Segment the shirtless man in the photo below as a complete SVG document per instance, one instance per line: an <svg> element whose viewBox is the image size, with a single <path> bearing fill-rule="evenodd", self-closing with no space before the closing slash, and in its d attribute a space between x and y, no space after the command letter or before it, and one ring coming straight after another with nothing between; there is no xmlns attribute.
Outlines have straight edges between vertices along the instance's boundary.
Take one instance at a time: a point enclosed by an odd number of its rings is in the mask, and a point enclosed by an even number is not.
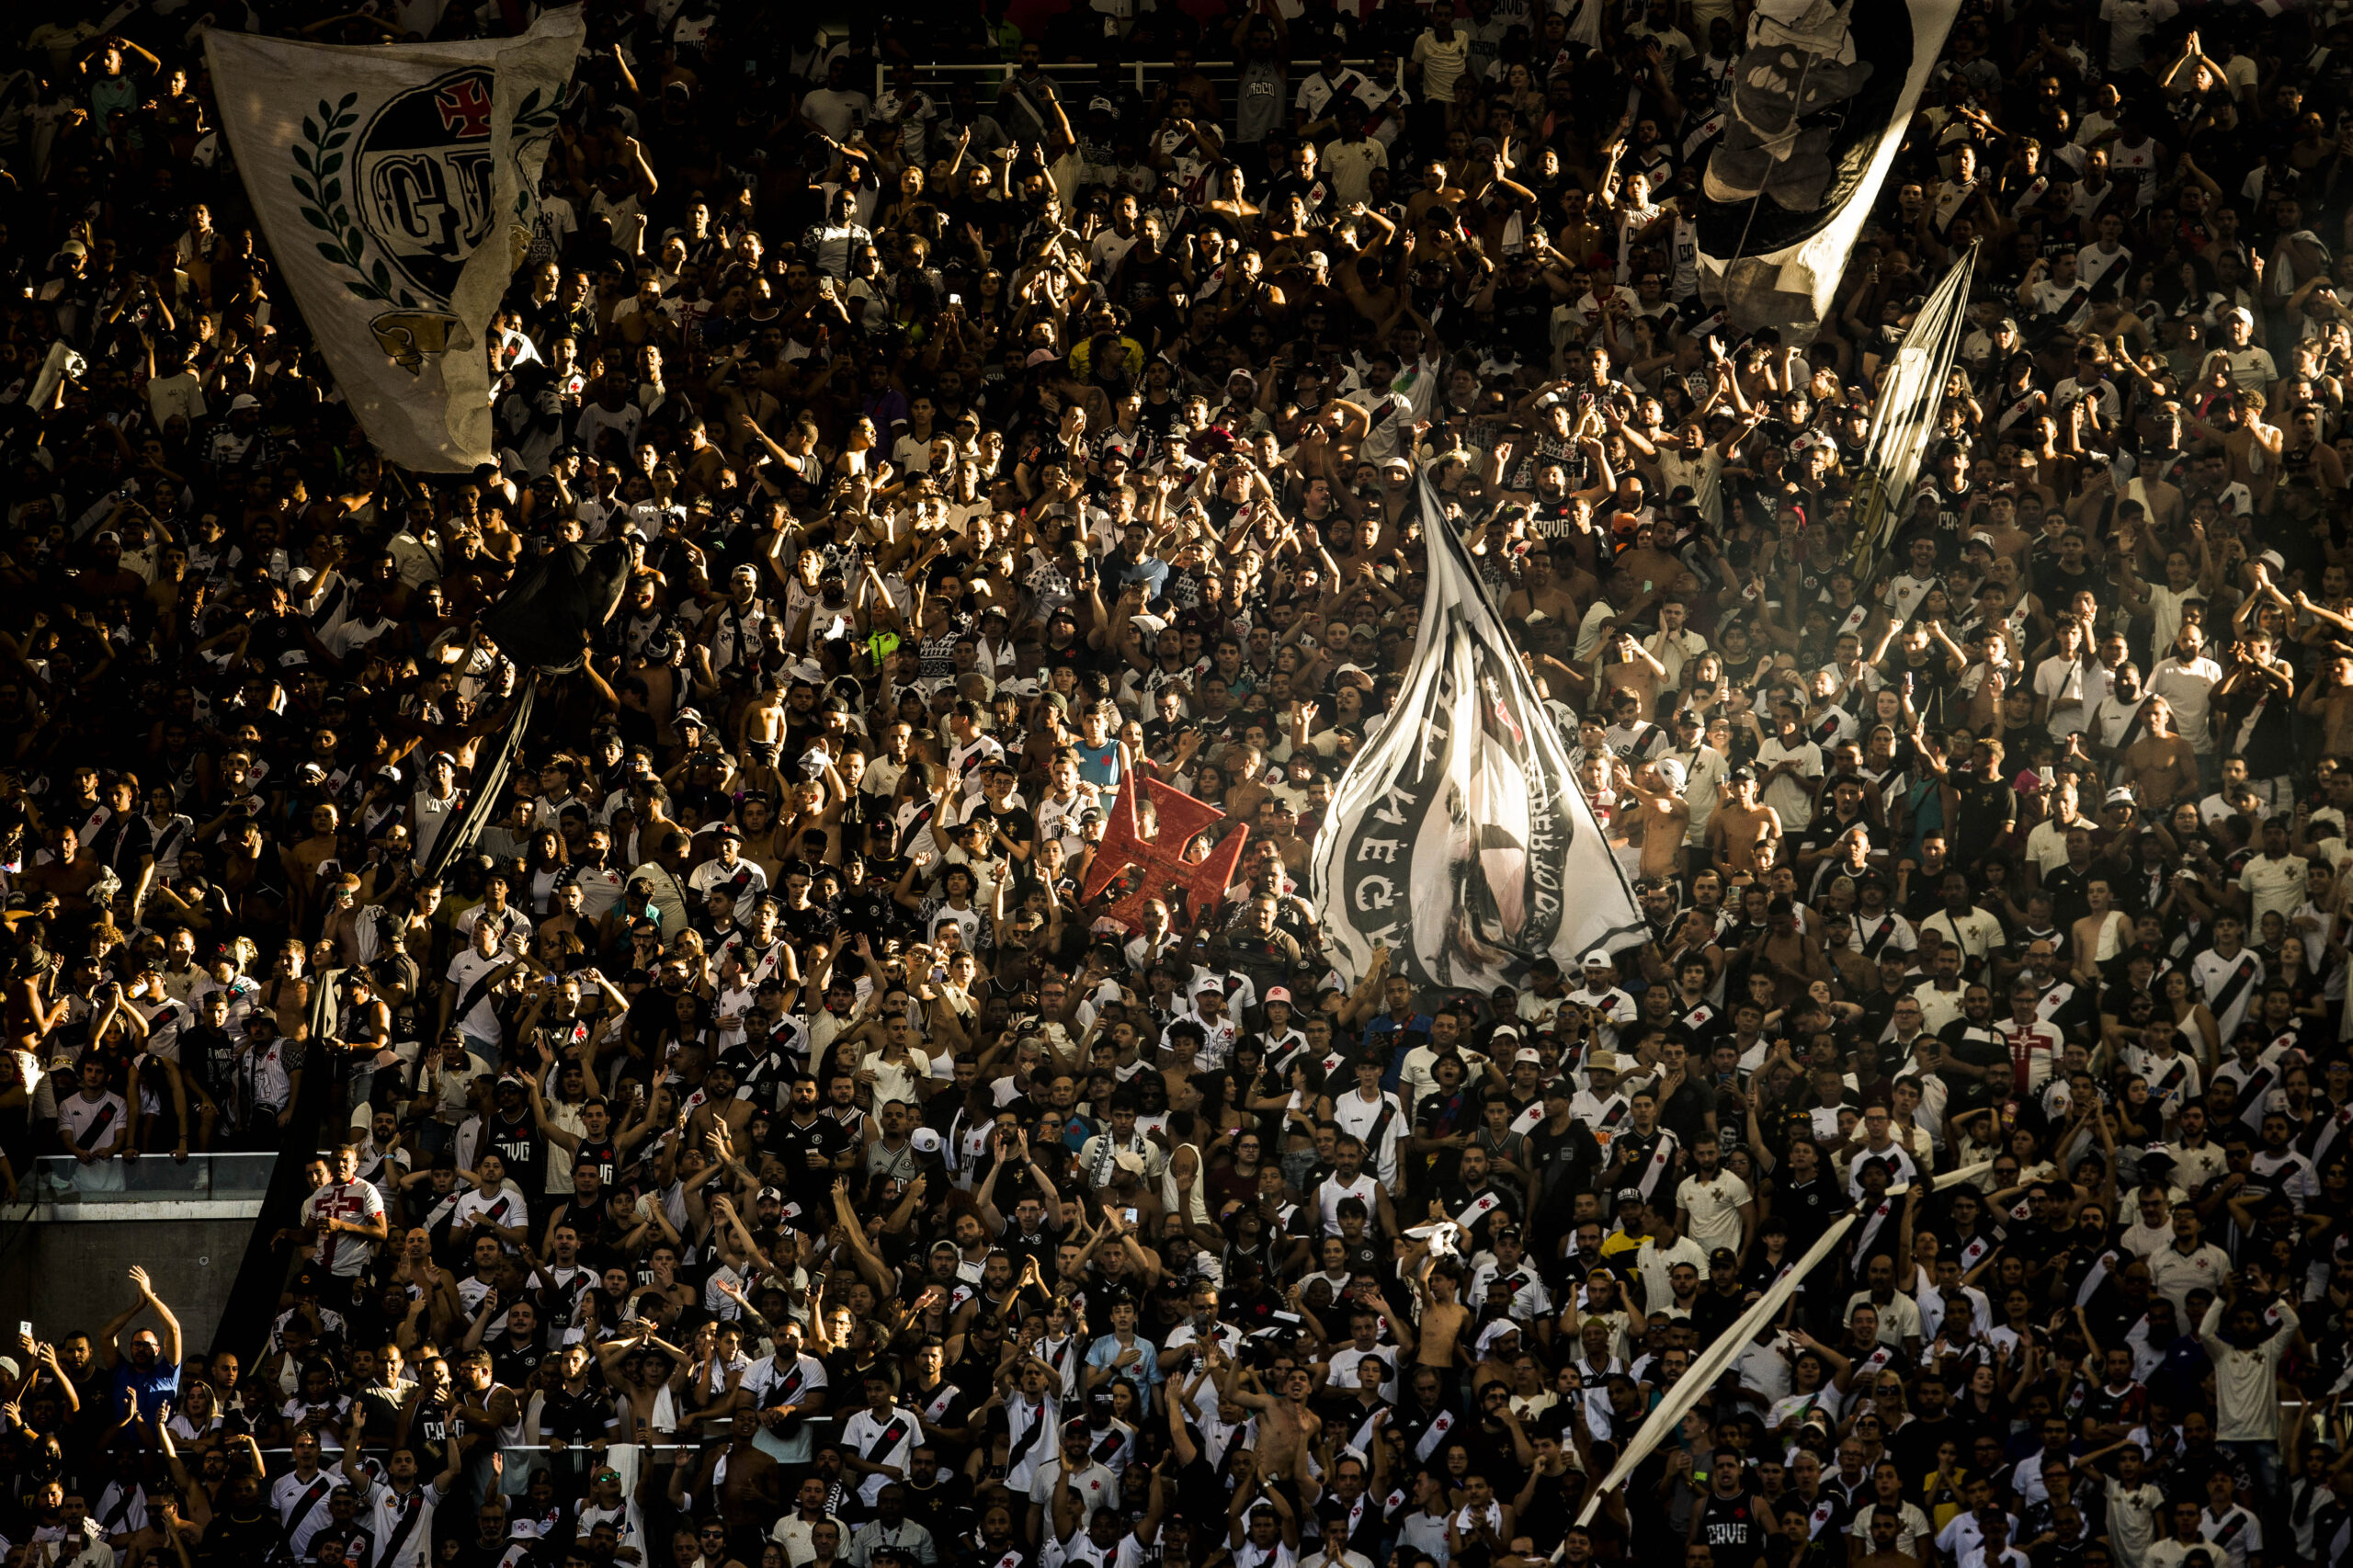
<svg viewBox="0 0 2353 1568"><path fill-rule="evenodd" d="M1426 1256L1414 1280L1423 1303L1415 1357L1416 1365L1450 1370L1460 1358L1461 1338L1472 1321L1470 1310L1456 1298L1465 1278L1461 1264L1457 1259ZM1432 1217L1440 1221L1445 1218L1433 1201Z"/></svg>
<svg viewBox="0 0 2353 1568"><path fill-rule="evenodd" d="M1574 628L1582 620L1582 604L1589 601L1599 586L1594 582L1580 600L1570 581L1562 574L1549 552L1531 551L1524 562L1522 585L1510 596L1504 608L1507 618L1536 621L1546 619L1563 622ZM1590 575L1579 569L1575 574L1590 580Z"/></svg>
<svg viewBox="0 0 2353 1568"><path fill-rule="evenodd" d="M766 793L746 793L738 806L737 815L740 831L742 858L759 866L767 878L770 887L782 885L782 869L788 846L781 836L781 825Z"/></svg>
<svg viewBox="0 0 2353 1568"><path fill-rule="evenodd" d="M1919 1558L1899 1549L1903 1528L1902 1516L1896 1509L1882 1504L1874 1504L1870 1510L1868 1530L1870 1551L1854 1560L1853 1568L1919 1568Z"/></svg>
<svg viewBox="0 0 2353 1568"><path fill-rule="evenodd" d="M1313 1378L1306 1369L1295 1368L1279 1375L1280 1395L1263 1392L1255 1372L1244 1371L1229 1394L1233 1403L1259 1412L1257 1462L1262 1472L1279 1477L1304 1473L1304 1460L1313 1449L1323 1426L1322 1418L1306 1408L1313 1387Z"/></svg>
<svg viewBox="0 0 2353 1568"><path fill-rule="evenodd" d="M1770 967L1779 1006L1787 1009L1807 992L1812 981L1833 979L1833 970L1814 933L1798 929L1793 906L1786 897L1776 897L1768 907L1767 929L1759 943L1759 954Z"/></svg>
<svg viewBox="0 0 2353 1568"><path fill-rule="evenodd" d="M1646 593L1655 587L1668 592L1688 571L1680 559L1658 544L1659 530L1654 524L1643 523L1635 529L1633 544L1619 555L1613 563L1616 567L1628 571Z"/></svg>
<svg viewBox="0 0 2353 1568"><path fill-rule="evenodd" d="M103 870L73 825L62 824L52 831L52 858L26 865L18 884L27 891L26 907L38 911L42 907L44 896L54 894L63 912L74 913L89 908L88 892Z"/></svg>
<svg viewBox="0 0 2353 1568"><path fill-rule="evenodd" d="M1640 699L1642 716L1647 720L1655 712L1658 694L1667 680L1665 664L1641 643L1630 628L1620 628L1614 631L1595 665L1596 685L1604 692L1631 691Z"/></svg>
<svg viewBox="0 0 2353 1568"><path fill-rule="evenodd" d="M1427 214L1434 208L1441 208L1450 214L1468 199L1467 192L1450 181L1444 160L1435 159L1427 160L1421 170L1421 190L1409 199L1407 215L1409 224L1418 229Z"/></svg>
<svg viewBox="0 0 2353 1568"><path fill-rule="evenodd" d="M1629 770L1620 758L1616 768L1620 791L1636 801L1637 809L1632 814L1641 825L1640 875L1657 881L1680 875L1685 868L1685 844L1691 810L1683 796L1686 782L1684 764L1670 758L1647 762L1638 773Z"/></svg>
<svg viewBox="0 0 2353 1568"><path fill-rule="evenodd" d="M2170 705L2160 696L2151 695L2143 709L2146 733L2121 755L2127 782L2135 790L2144 819L2161 820L2177 799L2196 799L2199 788L2199 767L2191 744L2175 731Z"/></svg>
<svg viewBox="0 0 2353 1568"><path fill-rule="evenodd" d="M2322 754L2343 756L2353 744L2353 660L2340 655L2327 658L2320 669L2320 678L2313 683L2297 701L2298 714L2314 720L2322 727ZM2301 594L2297 596L2300 609L2311 603Z"/></svg>
<svg viewBox="0 0 2353 1568"><path fill-rule="evenodd" d="M281 852L280 858L298 915L305 915L317 909L324 897L318 881L323 867L336 857L337 809L323 802L313 809L309 815L310 835Z"/></svg>
<svg viewBox="0 0 2353 1568"><path fill-rule="evenodd" d="M764 674L758 696L746 706L739 721L736 751L747 766L774 767L785 738L788 721L784 676L779 672Z"/></svg>
<svg viewBox="0 0 2353 1568"><path fill-rule="evenodd" d="M1756 776L1754 768L1745 765L1733 770L1722 786L1722 796L1708 824L1709 847L1712 862L1730 882L1733 877L1758 875L1777 858L1782 830L1777 810L1759 802Z"/></svg>

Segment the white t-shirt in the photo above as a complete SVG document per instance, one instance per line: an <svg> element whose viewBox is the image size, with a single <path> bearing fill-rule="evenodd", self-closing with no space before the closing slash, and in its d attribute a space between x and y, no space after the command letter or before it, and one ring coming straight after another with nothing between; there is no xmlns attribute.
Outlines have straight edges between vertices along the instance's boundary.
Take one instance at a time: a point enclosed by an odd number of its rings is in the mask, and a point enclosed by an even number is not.
<svg viewBox="0 0 2353 1568"><path fill-rule="evenodd" d="M1786 746L1776 737L1770 737L1758 747L1756 767L1760 775L1783 761L1793 760L1798 764L1795 777L1787 774L1775 778L1764 791L1762 802L1774 808L1786 833L1800 832L1810 824L1813 811L1809 789L1799 780L1819 778L1824 771L1820 747L1802 738L1796 746Z"/></svg>
<svg viewBox="0 0 2353 1568"><path fill-rule="evenodd" d="M2189 742L2195 754L2204 756L2215 749L2209 721L2209 699L2212 687L2221 681L2222 673L2217 662L2202 655L2189 662L2174 655L2159 660L2151 672L2148 687L2152 694L2164 697L2172 711L2175 730Z"/></svg>
<svg viewBox="0 0 2353 1568"><path fill-rule="evenodd" d="M1704 1182L1697 1176L1687 1176L1677 1186L1675 1196L1677 1206L1688 1213L1688 1238L1710 1252L1720 1246L1738 1251L1745 1238L1741 1208L1754 1198L1746 1183L1729 1170L1720 1168L1714 1179Z"/></svg>

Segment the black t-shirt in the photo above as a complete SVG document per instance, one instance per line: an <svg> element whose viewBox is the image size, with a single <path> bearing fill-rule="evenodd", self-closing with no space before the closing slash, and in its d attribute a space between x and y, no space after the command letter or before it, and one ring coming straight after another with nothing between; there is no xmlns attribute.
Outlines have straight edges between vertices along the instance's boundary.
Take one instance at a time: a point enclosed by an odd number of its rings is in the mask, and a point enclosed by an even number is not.
<svg viewBox="0 0 2353 1568"><path fill-rule="evenodd" d="M535 1335L518 1346L507 1335L502 1335L487 1346L493 1363L494 1381L513 1389L522 1389L537 1371L545 1354L544 1346Z"/></svg>
<svg viewBox="0 0 2353 1568"><path fill-rule="evenodd" d="M771 1126L765 1152L776 1156L783 1167L783 1181L805 1210L815 1210L815 1200L830 1189L834 1175L833 1161L852 1147L852 1135L842 1124L821 1113L803 1127L788 1115L777 1118ZM813 1165L809 1156L816 1155Z"/></svg>
<svg viewBox="0 0 2353 1568"><path fill-rule="evenodd" d="M1038 833L1035 816L1024 807L1013 804L999 809L983 798L976 808L965 820L986 819L993 823L997 832L1015 843L1034 843Z"/></svg>
<svg viewBox="0 0 2353 1568"><path fill-rule="evenodd" d="M1992 845L2015 819L2017 801L2015 793L2006 780L1963 778L1955 782L1959 802L1956 844Z"/></svg>
<svg viewBox="0 0 2353 1568"><path fill-rule="evenodd" d="M1761 1502L1754 1492L1746 1489L1729 1498L1717 1494L1711 1487L1701 1506L1701 1517L1695 1541L1707 1547L1719 1568L1752 1568L1762 1550L1767 1536Z"/></svg>
<svg viewBox="0 0 2353 1568"><path fill-rule="evenodd" d="M1692 1308L1690 1323L1701 1344L1711 1344L1739 1319L1746 1306L1746 1292L1738 1289L1727 1293L1707 1289L1700 1291Z"/></svg>
<svg viewBox="0 0 2353 1568"><path fill-rule="evenodd" d="M583 1246L594 1244L599 1240L603 1230L602 1202L582 1203L573 1199L566 1199L555 1209L544 1233L551 1233L557 1225L571 1224ZM607 1177L608 1190L612 1177L608 1172ZM587 1146L584 1144L583 1153L587 1153Z"/></svg>
<svg viewBox="0 0 2353 1568"><path fill-rule="evenodd" d="M1658 1107L1659 1123L1674 1133L1686 1149L1708 1136L1705 1117L1714 1107L1714 1092L1688 1078Z"/></svg>
<svg viewBox="0 0 2353 1568"><path fill-rule="evenodd" d="M896 927L901 918L896 905L887 891L879 888L866 887L844 892L834 903L834 915L842 931L879 938ZM870 861L870 870L875 863Z"/></svg>
<svg viewBox="0 0 2353 1568"><path fill-rule="evenodd" d="M1206 1449L1199 1449L1193 1460L1177 1469L1176 1489L1180 1517L1194 1519L1215 1519L1222 1517L1230 1499L1228 1484L1207 1459ZM1194 1438L1198 1447L1201 1440L1197 1432Z"/></svg>
<svg viewBox="0 0 2353 1568"><path fill-rule="evenodd" d="M2006 1049L1994 1033L1992 1022L1973 1024L1964 1016L1947 1024L1940 1033L1950 1055L1961 1062L1988 1068L2007 1067L2010 1059ZM1997 1091L2006 1098L2012 1080L1997 1071L1985 1078L1956 1074L1946 1077L1949 1096L1949 1112L1979 1108L1990 1103Z"/></svg>
<svg viewBox="0 0 2353 1568"><path fill-rule="evenodd" d="M1784 1492L1774 1506L1777 1516L1795 1511L1806 1514L1815 1540L1837 1540L1845 1535L1846 1528L1853 1514L1852 1506L1838 1487L1828 1483L1827 1477L1815 1501L1810 1505L1793 1489Z"/></svg>
<svg viewBox="0 0 2353 1568"><path fill-rule="evenodd" d="M1773 1195L1773 1212L1787 1221L1790 1233L1789 1249L1792 1255L1800 1255L1812 1246L1847 1205L1847 1196L1833 1176L1819 1173L1812 1182L1801 1183L1793 1181L1778 1185Z"/></svg>
<svg viewBox="0 0 2353 1568"><path fill-rule="evenodd" d="M1798 847L1801 854L1811 852L1826 852L1844 835L1858 826L1863 828L1873 849L1884 850L1892 846L1887 831L1859 815L1852 821L1842 821L1832 812L1825 812L1815 817L1802 837Z"/></svg>
<svg viewBox="0 0 2353 1568"><path fill-rule="evenodd" d="M2077 573L2067 573L2060 559L2054 556L2031 563L2036 593L2045 605L2063 610L2075 592L2089 591L2103 608L2112 608L2118 600L2118 588L2086 562Z"/></svg>
<svg viewBox="0 0 2353 1568"><path fill-rule="evenodd" d="M1916 1417L1902 1426L1889 1439L1889 1449L1896 1456L1901 1472L1906 1476L1926 1476L1934 1469L1938 1447L1946 1440L1955 1441L1966 1454L1970 1448L1963 1430L1949 1413L1932 1420Z"/></svg>

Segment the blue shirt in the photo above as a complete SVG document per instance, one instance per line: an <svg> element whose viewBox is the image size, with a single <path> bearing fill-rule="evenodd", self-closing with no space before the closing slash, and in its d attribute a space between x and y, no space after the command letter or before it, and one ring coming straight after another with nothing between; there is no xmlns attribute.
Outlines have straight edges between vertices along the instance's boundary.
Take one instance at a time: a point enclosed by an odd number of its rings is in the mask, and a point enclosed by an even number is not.
<svg viewBox="0 0 2353 1568"><path fill-rule="evenodd" d="M1140 1414L1149 1415L1152 1409L1152 1387L1164 1380L1156 1363L1156 1347L1139 1334L1132 1346L1139 1358L1136 1363L1117 1372L1116 1376L1131 1382L1138 1394ZM1107 1335L1096 1341L1087 1353L1086 1365L1091 1368L1112 1368L1124 1349L1115 1335Z"/></svg>
<svg viewBox="0 0 2353 1568"><path fill-rule="evenodd" d="M176 1403L180 1383L179 1364L161 1359L160 1353L157 1360L142 1371L127 1357L116 1367L110 1384L109 1414L119 1414L125 1393L136 1388L142 1417L153 1420L164 1398L172 1398Z"/></svg>
<svg viewBox="0 0 2353 1568"><path fill-rule="evenodd" d="M1086 783L1104 790L1115 790L1121 783L1119 742L1113 737L1099 747L1089 746L1082 741L1074 744L1074 750L1077 753L1079 776Z"/></svg>

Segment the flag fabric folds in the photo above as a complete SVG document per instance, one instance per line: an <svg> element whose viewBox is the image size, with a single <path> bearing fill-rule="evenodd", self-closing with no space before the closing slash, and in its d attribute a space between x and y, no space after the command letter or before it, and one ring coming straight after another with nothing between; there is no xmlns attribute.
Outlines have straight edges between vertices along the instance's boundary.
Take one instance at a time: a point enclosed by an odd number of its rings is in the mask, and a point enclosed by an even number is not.
<svg viewBox="0 0 2353 1568"><path fill-rule="evenodd" d="M1805 1254L1790 1265L1733 1324L1698 1354L1683 1375L1627 1442L1611 1471L1587 1492L1576 1522L1588 1524L1611 1491L1623 1486L1647 1457L1673 1435L1683 1415L1712 1390L1720 1377L1733 1369L1755 1336L1781 1315L1792 1296L1817 1267L1838 1253L1847 1234L1861 1216L1851 1210L1834 1221ZM1993 1166L1987 1160L1942 1175L1929 1184L1928 1191L1940 1191L1966 1181L1974 1181ZM1550 1560L1559 1562L1563 1553L1556 1548Z"/></svg>
<svg viewBox="0 0 2353 1568"><path fill-rule="evenodd" d="M1311 859L1312 885L1339 975L1351 985L1372 969L1379 948L1390 951L1390 971L1429 985L1482 990L1523 983L1531 963L1547 957L1572 970L1586 950L1615 946L1643 926L1632 890L1574 780L1565 744L1462 543L1438 506L1426 473L1416 487L1429 574L1413 658L1394 703L1339 781Z"/></svg>
<svg viewBox="0 0 2353 1568"><path fill-rule="evenodd" d="M1857 526L1855 554L1858 581L1865 581L1911 508L1911 493L1937 427L1948 378L1968 325L1967 311L1978 247L1974 243L1948 271L1916 312L1882 382L1867 437L1861 466L1863 481L1854 511Z"/></svg>
<svg viewBox="0 0 2353 1568"><path fill-rule="evenodd" d="M494 447L485 330L538 222L539 182L585 29L579 9L551 10L521 38L438 44L346 48L211 28L204 43L223 130L273 256L311 332L368 435L390 461L420 471L461 472L491 460Z"/></svg>
<svg viewBox="0 0 2353 1568"><path fill-rule="evenodd" d="M1830 310L1832 296L1872 202L1892 166L1925 84L1959 9L1959 0L1762 0L1751 17L1745 48L1733 65L1730 116L1702 173L1696 221L1702 298L1725 311L1731 326L1742 333L1770 325L1796 343L1809 342Z"/></svg>

